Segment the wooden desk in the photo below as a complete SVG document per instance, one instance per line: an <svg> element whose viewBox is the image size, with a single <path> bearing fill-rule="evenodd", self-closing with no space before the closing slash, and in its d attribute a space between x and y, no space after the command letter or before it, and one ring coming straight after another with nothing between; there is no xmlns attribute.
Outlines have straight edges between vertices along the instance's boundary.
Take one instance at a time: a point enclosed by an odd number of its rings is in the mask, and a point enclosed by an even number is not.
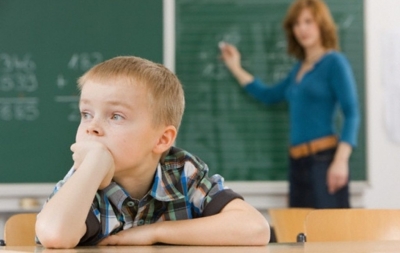
<svg viewBox="0 0 400 253"><path fill-rule="evenodd" d="M218 247L206 246L140 246L94 247L79 247L72 249L63 250L51 249L46 249L40 246L34 247L28 246L0 247L0 253L34 252L37 253L107 253L185 253L194 253L252 253L376 253L380 252L391 253L396 253L400 252L400 241L377 241L375 242L336 242L314 243L272 243L266 246L256 247L230 247L222 246Z"/></svg>

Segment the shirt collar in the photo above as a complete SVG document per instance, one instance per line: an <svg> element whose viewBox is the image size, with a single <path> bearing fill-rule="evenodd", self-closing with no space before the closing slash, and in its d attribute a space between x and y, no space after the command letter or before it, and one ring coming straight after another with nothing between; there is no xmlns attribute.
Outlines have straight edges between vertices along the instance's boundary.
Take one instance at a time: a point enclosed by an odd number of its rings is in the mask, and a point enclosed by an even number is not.
<svg viewBox="0 0 400 253"><path fill-rule="evenodd" d="M154 198L160 201L172 201L184 198L183 189L178 189L177 186L182 186L179 180L178 184L173 183L180 179L175 176L176 170L166 170L164 166L163 167L159 162L156 172L153 184L151 190L150 195Z"/></svg>
<svg viewBox="0 0 400 253"><path fill-rule="evenodd" d="M179 170L180 168L185 166L184 156L179 149L172 147L161 159L157 166L152 186L149 193L155 200L166 202L173 201L185 198L186 176L183 171L183 175ZM114 182L113 181L110 185L103 189L106 195L115 206L121 207L123 201L130 196L121 186Z"/></svg>
<svg viewBox="0 0 400 253"><path fill-rule="evenodd" d="M168 202L181 199L185 197L181 190L178 189L172 182L176 182L176 178L173 178L173 173L169 173L163 169L160 162L157 167L154 179L153 184L149 193L153 198L159 201ZM125 199L129 198L129 194L119 185L115 182L111 182L111 184L102 190L112 204L120 209Z"/></svg>

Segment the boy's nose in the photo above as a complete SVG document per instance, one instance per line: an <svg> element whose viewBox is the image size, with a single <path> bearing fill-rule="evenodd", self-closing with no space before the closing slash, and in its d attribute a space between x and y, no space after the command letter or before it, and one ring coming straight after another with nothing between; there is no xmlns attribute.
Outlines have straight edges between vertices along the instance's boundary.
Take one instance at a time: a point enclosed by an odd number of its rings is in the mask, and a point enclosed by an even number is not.
<svg viewBox="0 0 400 253"><path fill-rule="evenodd" d="M87 128L86 132L88 133L86 134L95 135L103 135L104 133L101 127L100 127L96 124L92 124L94 123L90 124Z"/></svg>

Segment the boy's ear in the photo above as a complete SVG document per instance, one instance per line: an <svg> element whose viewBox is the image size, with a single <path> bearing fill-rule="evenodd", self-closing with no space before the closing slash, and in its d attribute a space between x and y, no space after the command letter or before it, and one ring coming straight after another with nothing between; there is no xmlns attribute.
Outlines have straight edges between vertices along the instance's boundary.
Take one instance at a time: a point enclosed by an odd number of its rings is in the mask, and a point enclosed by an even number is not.
<svg viewBox="0 0 400 253"><path fill-rule="evenodd" d="M170 148L173 144L175 140L177 135L177 131L175 127L171 125L170 125L165 128L160 137L153 150L156 153L161 154Z"/></svg>

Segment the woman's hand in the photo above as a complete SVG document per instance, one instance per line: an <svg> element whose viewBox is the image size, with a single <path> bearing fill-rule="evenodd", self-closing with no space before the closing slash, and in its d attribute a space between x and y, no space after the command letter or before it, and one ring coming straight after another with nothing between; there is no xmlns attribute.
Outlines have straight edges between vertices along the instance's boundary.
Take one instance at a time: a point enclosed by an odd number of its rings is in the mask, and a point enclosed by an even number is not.
<svg viewBox="0 0 400 253"><path fill-rule="evenodd" d="M349 158L352 152L352 148L349 144L344 142L340 142L336 151L335 156L333 161L330 165L327 172L327 185L329 193L333 194L342 188L348 183L349 177Z"/></svg>
<svg viewBox="0 0 400 253"><path fill-rule="evenodd" d="M327 175L327 184L329 193L333 194L335 193L346 185L348 181L349 173L349 169L348 162L344 160L334 160L331 164L328 170Z"/></svg>
<svg viewBox="0 0 400 253"><path fill-rule="evenodd" d="M232 71L236 69L242 68L241 67L241 56L239 52L236 47L230 44L223 42L220 43L221 58L224 62L227 67Z"/></svg>
<svg viewBox="0 0 400 253"><path fill-rule="evenodd" d="M222 59L227 67L231 72L233 75L237 80L241 86L245 86L253 81L254 77L252 75L242 68L241 63L241 56L239 52L236 47L230 44L224 42L220 42L221 59Z"/></svg>

